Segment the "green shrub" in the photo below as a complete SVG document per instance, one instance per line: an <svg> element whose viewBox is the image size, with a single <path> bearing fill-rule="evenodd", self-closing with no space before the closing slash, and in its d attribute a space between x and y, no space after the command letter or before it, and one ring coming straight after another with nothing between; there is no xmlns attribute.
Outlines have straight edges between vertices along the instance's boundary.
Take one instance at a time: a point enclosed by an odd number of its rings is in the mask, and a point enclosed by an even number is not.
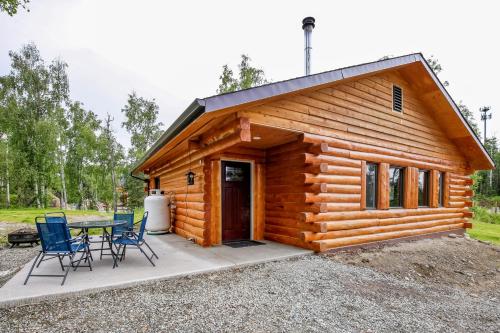
<svg viewBox="0 0 500 333"><path fill-rule="evenodd" d="M493 213L491 212L487 209L482 207L476 206L472 207L472 209L474 213L474 220L487 223L494 224L500 224L500 214Z"/></svg>

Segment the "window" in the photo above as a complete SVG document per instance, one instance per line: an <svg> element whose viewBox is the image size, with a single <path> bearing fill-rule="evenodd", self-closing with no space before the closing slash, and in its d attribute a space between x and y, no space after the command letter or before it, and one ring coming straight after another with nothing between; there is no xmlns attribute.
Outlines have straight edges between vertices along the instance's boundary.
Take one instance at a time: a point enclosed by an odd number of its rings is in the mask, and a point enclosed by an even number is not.
<svg viewBox="0 0 500 333"><path fill-rule="evenodd" d="M419 170L418 187L418 206L423 206L421 207L429 206L429 171L425 170Z"/></svg>
<svg viewBox="0 0 500 333"><path fill-rule="evenodd" d="M390 185L389 194L389 205L392 209L392 207L403 207L403 192L404 190L403 185L403 181L404 169L401 167L390 166L389 171L389 187Z"/></svg>
<svg viewBox="0 0 500 333"><path fill-rule="evenodd" d="M403 98L402 92L402 88L399 87L395 85L393 85L393 110L398 112L402 112L403 108L402 109L403 102L402 98Z"/></svg>
<svg viewBox="0 0 500 333"><path fill-rule="evenodd" d="M437 173L438 177L438 205L439 207L443 207L443 203L444 193L443 189L444 185L443 186L444 178L444 174L443 172L439 172Z"/></svg>
<svg viewBox="0 0 500 333"><path fill-rule="evenodd" d="M367 163L366 166L366 209L377 209L377 180L378 166L377 164Z"/></svg>

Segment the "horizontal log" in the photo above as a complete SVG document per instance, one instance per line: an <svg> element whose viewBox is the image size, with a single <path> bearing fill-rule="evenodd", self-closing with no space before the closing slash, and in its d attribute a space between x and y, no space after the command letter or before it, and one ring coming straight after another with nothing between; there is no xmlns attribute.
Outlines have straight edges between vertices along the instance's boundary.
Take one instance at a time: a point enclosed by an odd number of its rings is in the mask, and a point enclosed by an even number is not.
<svg viewBox="0 0 500 333"><path fill-rule="evenodd" d="M380 219L375 218L371 219L349 220L345 221L341 221L321 222L322 223L326 223L327 229L329 231L352 229L380 226L409 223L437 220L447 219L464 218L464 213L445 213L441 214L420 215ZM315 222L314 224L319 222Z"/></svg>
<svg viewBox="0 0 500 333"><path fill-rule="evenodd" d="M291 228L283 226L271 225L270 225L266 223L265 226L265 232L281 235L294 238L300 238L301 229L295 228Z"/></svg>
<svg viewBox="0 0 500 333"><path fill-rule="evenodd" d="M357 160L339 157L326 155L316 155L308 153L304 153L304 162L312 164L317 163L327 163L330 165L342 166L347 167L361 167L361 161Z"/></svg>
<svg viewBox="0 0 500 333"><path fill-rule="evenodd" d="M322 252L333 248L356 245L397 238L401 238L445 231L454 230L463 228L463 223L448 225L438 226L427 228L411 230L406 230L384 233L341 238L325 240L315 241L311 242L313 249L317 252Z"/></svg>
<svg viewBox="0 0 500 333"><path fill-rule="evenodd" d="M324 203L303 204L295 203L290 203L282 202L284 203L276 202L266 202L266 210L279 210L289 212L294 212L298 213L301 212L305 212L318 213L327 212L327 205Z"/></svg>
<svg viewBox="0 0 500 333"><path fill-rule="evenodd" d="M175 194L174 196L177 202L187 201L188 202L204 202L204 193L190 193L186 194Z"/></svg>
<svg viewBox="0 0 500 333"><path fill-rule="evenodd" d="M332 212L351 211L360 211L360 205L359 201L356 203L327 203L327 212Z"/></svg>
<svg viewBox="0 0 500 333"><path fill-rule="evenodd" d="M174 222L179 221L192 225L198 228L204 228L206 224L205 220L201 220L181 214L175 214L174 212Z"/></svg>
<svg viewBox="0 0 500 333"><path fill-rule="evenodd" d="M178 235L187 239L193 239L195 242L197 244L201 246L202 246L204 242L202 237L197 236L191 233L186 231L181 228L173 226L173 232Z"/></svg>
<svg viewBox="0 0 500 333"><path fill-rule="evenodd" d="M466 229L470 229L473 228L473 223L469 222L465 222L464 224L464 228Z"/></svg>
<svg viewBox="0 0 500 333"><path fill-rule="evenodd" d="M361 185L361 177L351 176L325 175L319 174L321 175L316 175L305 173L306 174L301 174L299 179L303 179L303 183L307 184L320 183L332 184L355 185Z"/></svg>
<svg viewBox="0 0 500 333"><path fill-rule="evenodd" d="M353 185L333 184L325 184L326 186L326 192L329 193L338 193L353 194L357 194L361 193L361 186L359 185Z"/></svg>
<svg viewBox="0 0 500 333"><path fill-rule="evenodd" d="M360 194L344 194L322 193L320 194L304 193L304 199L306 203L320 202L331 203L359 203L361 196Z"/></svg>
<svg viewBox="0 0 500 333"><path fill-rule="evenodd" d="M203 134L200 142L202 146L208 145L220 140L229 135L234 133L238 130L244 129L245 130L250 130L250 122L248 118L238 118L226 124L221 127L217 127Z"/></svg>
<svg viewBox="0 0 500 333"><path fill-rule="evenodd" d="M175 205L177 208L192 209L200 211L204 211L206 206L205 203L201 202L185 202L179 201L181 202L176 202Z"/></svg>
<svg viewBox="0 0 500 333"><path fill-rule="evenodd" d="M309 244L302 241L298 238L289 237L281 235L275 234L269 232L265 232L263 237L267 240L269 240L288 245L290 245L304 248L309 249L311 248Z"/></svg>
<svg viewBox="0 0 500 333"><path fill-rule="evenodd" d="M203 158L214 153L221 151L230 147L236 145L249 139L248 136L250 135L249 130L239 130L234 133L224 138L197 151L192 154L172 163L166 163L160 170L160 174L167 172L174 172L175 169L183 168L191 162L199 160L201 161Z"/></svg>
<svg viewBox="0 0 500 333"><path fill-rule="evenodd" d="M313 193L326 193L328 190L327 184L321 184L299 185L291 185L285 184L275 185L277 184L272 185L266 184L266 193L306 193L304 192Z"/></svg>
<svg viewBox="0 0 500 333"><path fill-rule="evenodd" d="M333 221L348 220L353 220L375 218L383 219L384 218L394 218L398 217L422 215L445 213L456 213L458 212L463 213L465 209L455 208L443 208L428 208L406 209L375 210L370 210L355 212L335 212L319 214L316 215L303 213L300 217L302 221L307 222Z"/></svg>
<svg viewBox="0 0 500 333"><path fill-rule="evenodd" d="M324 172L322 168L322 172L331 175L352 176L361 176L361 171L360 167L355 168L351 167L338 166L332 165L328 165L327 163L327 166Z"/></svg>
<svg viewBox="0 0 500 333"><path fill-rule="evenodd" d="M466 207L466 203L462 201L463 202L452 202L450 201L448 205L449 207L454 208L462 208Z"/></svg>
<svg viewBox="0 0 500 333"><path fill-rule="evenodd" d="M182 215L200 220L206 220L205 211L200 211L191 209L187 209L181 208L177 206L176 213L177 214Z"/></svg>
<svg viewBox="0 0 500 333"><path fill-rule="evenodd" d="M203 228L199 228L187 223L186 223L182 221L176 221L175 223L175 227L178 228L179 228L191 234L201 238L203 239L204 237L204 230Z"/></svg>
<svg viewBox="0 0 500 333"><path fill-rule="evenodd" d="M310 134L306 134L301 138L303 143L317 144L326 143L333 148L338 148L349 151L355 151L372 153L383 156L392 156L401 158L410 162L413 161L417 161L426 162L431 164L442 165L449 167L454 166L451 162L441 159L397 150L360 143L329 137Z"/></svg>
<svg viewBox="0 0 500 333"><path fill-rule="evenodd" d="M340 238L383 233L417 229L429 228L437 226L463 224L465 221L459 218L454 219L450 219L429 221L382 226L355 229L332 231L324 233L301 232L301 240L308 242L320 240L326 240Z"/></svg>
<svg viewBox="0 0 500 333"><path fill-rule="evenodd" d="M463 212L465 218L473 218L473 214L474 215L472 211L467 211L469 210L465 211L464 210L464 214Z"/></svg>
<svg viewBox="0 0 500 333"><path fill-rule="evenodd" d="M265 220L265 225L274 225L287 227L300 229L301 230L305 230L313 232L328 232L326 223L322 222L318 223L305 223L301 222L296 219L287 218L271 217L267 216Z"/></svg>

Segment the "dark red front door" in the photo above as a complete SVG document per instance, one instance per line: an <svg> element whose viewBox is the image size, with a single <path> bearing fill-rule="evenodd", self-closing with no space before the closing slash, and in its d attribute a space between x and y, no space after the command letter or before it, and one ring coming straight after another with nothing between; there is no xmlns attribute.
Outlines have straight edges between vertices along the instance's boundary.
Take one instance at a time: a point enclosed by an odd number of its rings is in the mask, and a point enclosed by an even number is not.
<svg viewBox="0 0 500 333"><path fill-rule="evenodd" d="M222 199L222 241L242 240L246 240L250 239L250 163L222 161L222 173L221 177Z"/></svg>

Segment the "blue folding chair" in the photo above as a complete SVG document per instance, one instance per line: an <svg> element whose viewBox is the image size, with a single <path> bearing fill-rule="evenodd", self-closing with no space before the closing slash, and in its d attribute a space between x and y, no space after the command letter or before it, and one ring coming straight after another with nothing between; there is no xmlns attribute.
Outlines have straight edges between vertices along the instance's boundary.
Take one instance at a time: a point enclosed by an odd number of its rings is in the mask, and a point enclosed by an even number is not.
<svg viewBox="0 0 500 333"><path fill-rule="evenodd" d="M121 213L115 212L113 217L114 221L127 221L127 223L123 225L117 226L112 228L111 237L115 238L120 237L125 233L132 232L134 227L134 211L127 212ZM104 247L104 243L106 239L105 235L103 230L103 233L101 243L101 248L100 259L102 259Z"/></svg>
<svg viewBox="0 0 500 333"><path fill-rule="evenodd" d="M82 237L72 239L69 234L66 223L53 221L48 224L45 217L36 217L35 220L42 248L32 265L24 283L25 286L31 276L42 277L63 277L62 286L64 284L71 267L75 270L79 267L82 259L89 264L81 267L88 267L92 270L90 259L90 254L89 247L84 238ZM45 257L54 258L58 258L61 268L64 273L63 275L47 274L32 274L35 267L38 267ZM64 256L68 256L70 263L69 265L63 265ZM75 261L75 257L78 252L82 253L79 259ZM46 223L38 222L44 219Z"/></svg>
<svg viewBox="0 0 500 333"><path fill-rule="evenodd" d="M148 212L146 211L143 216L140 227L139 234L133 231L124 233L119 237L113 240L113 244L118 245L117 253L114 264L113 268L117 267L117 262L118 258L121 262L123 260L124 256L127 246L134 246L140 250L153 266L155 266L152 260L154 256L158 260L159 258L157 255L147 243L144 239L144 234L148 216ZM145 251L141 248L144 244L152 254L151 256L147 255Z"/></svg>

